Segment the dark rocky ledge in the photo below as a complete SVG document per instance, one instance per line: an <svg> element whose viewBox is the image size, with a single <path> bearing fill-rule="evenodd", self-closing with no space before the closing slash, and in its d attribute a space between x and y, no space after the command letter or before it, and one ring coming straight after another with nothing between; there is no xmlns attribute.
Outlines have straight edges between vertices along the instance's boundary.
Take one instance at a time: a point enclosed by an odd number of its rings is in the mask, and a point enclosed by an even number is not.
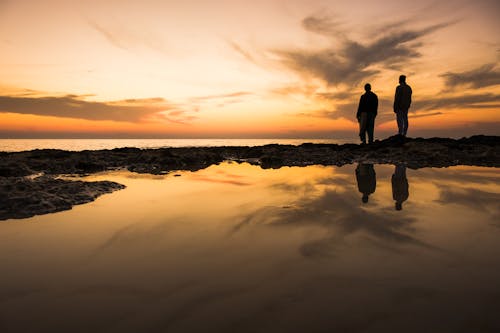
<svg viewBox="0 0 500 333"><path fill-rule="evenodd" d="M255 147L200 147L149 149L123 148L108 150L74 152L48 149L9 153L0 151L0 219L19 218L69 209L74 205L91 201L102 194L123 188L120 184L109 182L75 182L52 178L60 174L86 174L122 168L139 173L161 174L176 170L199 170L226 160L243 161L259 165L263 168L279 168L283 166L303 166L316 164L341 166L347 164L363 162L391 164L402 163L413 169L428 167L445 167L457 165L500 167L500 136L479 136L456 140L444 138L407 138L396 136L368 145L346 144L342 145L305 143L299 146L275 144ZM24 177L40 173L46 176L30 179Z"/></svg>
<svg viewBox="0 0 500 333"><path fill-rule="evenodd" d="M409 168L436 167L444 167L456 165L487 166L500 167L500 136L481 136L453 140L445 138L407 138L396 136L368 145L346 144L342 145L330 144L315 144L305 143L299 146L274 144L254 147L197 147L152 149L122 148L107 150L74 152L48 149L9 153L0 152L0 177L19 177L38 173L51 174L86 174L118 168L126 168L132 172L158 174L176 170L185 170L196 171L226 160L247 161L254 164L259 164L264 168L277 168L283 166L302 166L316 164L340 166L360 162L383 163L405 163Z"/></svg>
<svg viewBox="0 0 500 333"><path fill-rule="evenodd" d="M0 220L16 218L24 218L71 209L75 205L87 203L93 201L101 195L125 188L125 186L114 182L106 181L91 182L79 181L70 181L46 176L43 176L32 179L19 177L0 177L0 194L2 198L0 202Z"/></svg>

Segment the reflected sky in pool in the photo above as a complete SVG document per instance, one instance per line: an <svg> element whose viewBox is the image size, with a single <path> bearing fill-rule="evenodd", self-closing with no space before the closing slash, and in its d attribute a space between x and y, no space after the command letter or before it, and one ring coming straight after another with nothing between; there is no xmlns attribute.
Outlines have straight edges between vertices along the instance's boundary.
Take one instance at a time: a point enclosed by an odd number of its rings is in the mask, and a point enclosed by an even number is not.
<svg viewBox="0 0 500 333"><path fill-rule="evenodd" d="M99 198L93 203L74 207L71 211L0 223L0 260L3 264L0 279L0 331L5 332L304 332L493 332L499 330L500 290L500 174L496 168L463 167L412 170L390 165L353 165L341 167L310 166L267 170L246 164L226 163L196 172L181 172L164 176L141 175L120 171L89 176L87 180L111 180L127 185L126 189Z"/></svg>

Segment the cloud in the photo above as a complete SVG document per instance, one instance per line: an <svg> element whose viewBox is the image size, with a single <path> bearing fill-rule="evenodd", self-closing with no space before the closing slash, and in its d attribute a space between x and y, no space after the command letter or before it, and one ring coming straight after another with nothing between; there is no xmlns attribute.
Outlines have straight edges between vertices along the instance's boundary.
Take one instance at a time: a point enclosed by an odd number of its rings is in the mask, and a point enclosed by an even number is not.
<svg viewBox="0 0 500 333"><path fill-rule="evenodd" d="M193 110L192 111L188 111L183 109L175 109L172 111L163 112L159 114L158 114L156 118L161 121L163 119L173 123L185 125L190 123L198 118L198 117L191 114L194 112L198 112L198 108L193 108Z"/></svg>
<svg viewBox="0 0 500 333"><path fill-rule="evenodd" d="M345 91L339 91L335 92L332 92L318 93L317 96L324 99L329 100L350 100L354 99L355 100L359 99L360 95L360 93L359 92Z"/></svg>
<svg viewBox="0 0 500 333"><path fill-rule="evenodd" d="M341 24L340 22L334 19L332 15L321 13L315 15L311 15L303 19L301 23L303 28L311 32L324 35L329 36L337 34L340 34L340 30Z"/></svg>
<svg viewBox="0 0 500 333"><path fill-rule="evenodd" d="M369 33L379 36L373 42L362 42L348 38L344 32L337 28L338 24L328 17L324 16L309 16L302 21L302 25L309 31L331 37L333 46L317 50L291 49L273 51L287 67L299 73L304 74L323 81L329 85L344 85L348 87L355 86L361 81L378 74L381 69L387 69L398 70L415 59L421 57L419 50L424 44L422 38L455 23L456 22L448 22L432 25L418 29L407 29L404 22L391 23L378 28L381 33L377 34L372 31Z"/></svg>
<svg viewBox="0 0 500 333"><path fill-rule="evenodd" d="M434 116L444 114L441 112L427 112L423 113L413 114L409 116L412 119L418 118L422 118Z"/></svg>
<svg viewBox="0 0 500 333"><path fill-rule="evenodd" d="M112 27L103 25L91 20L87 20L88 24L96 31L102 35L108 42L118 48L128 51L143 47L165 54L169 54L170 53L161 37L150 32L145 31L144 29L140 30L132 30L129 25L121 25Z"/></svg>
<svg viewBox="0 0 500 333"><path fill-rule="evenodd" d="M458 96L448 96L436 97L422 98L415 101L413 103L410 110L428 110L443 109L458 108L462 109L491 108L500 108L500 95L491 93L485 93L483 94L473 94Z"/></svg>
<svg viewBox="0 0 500 333"><path fill-rule="evenodd" d="M481 88L498 85L500 84L500 71L497 67L497 64L492 63L490 64L486 64L477 68L473 69L469 71L461 72L448 72L441 75L445 80L446 85L449 87L454 88L458 86L469 86L475 88Z"/></svg>
<svg viewBox="0 0 500 333"><path fill-rule="evenodd" d="M209 95L192 97L187 100L187 104L191 105L195 108L199 110L204 104L209 103L214 103L218 108L222 108L228 105L243 102L245 97L250 96L255 94L250 92L244 91L237 91L237 92Z"/></svg>
<svg viewBox="0 0 500 333"><path fill-rule="evenodd" d="M36 115L93 120L108 120L134 122L141 121L165 111L174 109L175 107L162 98L138 99L131 99L120 101L105 102L89 101L85 100L83 96L74 95L37 97L28 95L19 95L5 96L0 96L0 112L9 113L31 114Z"/></svg>
<svg viewBox="0 0 500 333"><path fill-rule="evenodd" d="M230 46L247 60L252 63L256 65L259 65L258 61L255 58L250 52L244 49L237 43L231 40L226 40L226 41Z"/></svg>
<svg viewBox="0 0 500 333"><path fill-rule="evenodd" d="M354 122L358 106L361 93L356 94L356 93L341 92L332 94L324 93L318 94L317 97L333 102L334 106L330 109L323 109L307 115L315 117L334 119L344 118L353 120ZM379 97L379 105L377 121L385 120L390 117L393 118L392 112L385 111L390 109L391 100Z"/></svg>
<svg viewBox="0 0 500 333"><path fill-rule="evenodd" d="M210 95L193 97L189 99L194 102L198 102L210 100L231 99L233 98L251 95L253 95L253 93L245 91L238 91L238 92Z"/></svg>
<svg viewBox="0 0 500 333"><path fill-rule="evenodd" d="M422 96L413 101L410 111L410 116L412 119L439 115L443 114L442 110L453 109L459 109L500 108L500 95L491 93L483 93L481 94L472 94L457 96L443 96L439 97L427 96ZM297 116L304 116L334 119L344 118L353 120L358 106L360 92L359 94L347 92L340 92L338 93L319 93L314 96L327 101L331 101L334 106L330 109L324 109L309 113L301 113ZM392 100L379 96L379 114L376 121L381 122L394 119L392 108ZM435 112L428 112L435 110Z"/></svg>

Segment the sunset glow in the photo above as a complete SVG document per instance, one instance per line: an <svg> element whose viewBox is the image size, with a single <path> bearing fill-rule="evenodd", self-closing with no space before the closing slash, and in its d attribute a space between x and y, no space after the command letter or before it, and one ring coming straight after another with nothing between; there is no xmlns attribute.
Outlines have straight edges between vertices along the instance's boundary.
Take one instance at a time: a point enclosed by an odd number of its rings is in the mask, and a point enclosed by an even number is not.
<svg viewBox="0 0 500 333"><path fill-rule="evenodd" d="M475 134L497 134L500 123L500 77L499 2L491 0L434 2L426 0L412 3L390 0L382 2L351 0L327 1L320 0L264 1L166 1L154 0L132 1L106 0L71 1L59 0L0 0L0 138L80 137L251 138L274 137L294 138L355 137L357 129L355 114L364 83L370 82L380 101L375 134L377 138L394 134L396 127L392 104L399 74L406 74L414 93L414 101L410 110L410 136L465 136Z"/></svg>

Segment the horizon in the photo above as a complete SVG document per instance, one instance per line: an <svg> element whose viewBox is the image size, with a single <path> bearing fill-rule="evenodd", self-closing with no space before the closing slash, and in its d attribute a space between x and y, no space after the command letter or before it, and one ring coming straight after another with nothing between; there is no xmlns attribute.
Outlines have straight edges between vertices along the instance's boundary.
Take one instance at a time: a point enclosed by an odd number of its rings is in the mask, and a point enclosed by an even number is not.
<svg viewBox="0 0 500 333"><path fill-rule="evenodd" d="M397 133L392 103L399 76L405 73L414 95L409 117L409 137L449 136L455 138L481 134L498 136L500 121L500 41L498 36L500 4L493 0L434 2L406 3L390 0L382 5L367 1L325 1L321 0L257 1L250 5L243 1L192 1L173 3L154 0L141 1L91 0L84 3L70 3L58 0L31 1L25 0L0 0L0 43L3 52L0 58L0 139L341 139L357 138L356 108L365 83L370 82L380 101L375 133L377 140Z"/></svg>

